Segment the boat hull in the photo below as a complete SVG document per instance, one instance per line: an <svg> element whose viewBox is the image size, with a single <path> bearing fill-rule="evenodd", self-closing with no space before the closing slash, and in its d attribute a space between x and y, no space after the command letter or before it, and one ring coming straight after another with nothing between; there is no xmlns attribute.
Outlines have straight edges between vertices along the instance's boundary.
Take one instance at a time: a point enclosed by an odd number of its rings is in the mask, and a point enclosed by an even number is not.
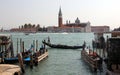
<svg viewBox="0 0 120 75"><path fill-rule="evenodd" d="M93 71L97 71L98 69L101 70L102 68L101 69L102 65L102 60L95 52L94 54L91 50L90 54L84 50L82 50L81 53L81 58L91 67Z"/></svg>
<svg viewBox="0 0 120 75"><path fill-rule="evenodd" d="M19 62L18 61L18 57L13 57L15 58L4 58L4 62L7 64L11 64Z"/></svg>
<svg viewBox="0 0 120 75"><path fill-rule="evenodd" d="M49 43L43 41L43 45L44 44L52 48L56 48L63 49L79 49L84 47L82 46L73 46L63 45L57 44L57 45Z"/></svg>

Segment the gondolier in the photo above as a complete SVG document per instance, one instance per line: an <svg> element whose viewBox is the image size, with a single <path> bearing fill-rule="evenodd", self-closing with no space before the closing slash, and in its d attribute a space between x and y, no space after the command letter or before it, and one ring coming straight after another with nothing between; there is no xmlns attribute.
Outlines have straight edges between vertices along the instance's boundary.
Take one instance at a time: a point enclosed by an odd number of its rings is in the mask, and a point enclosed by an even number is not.
<svg viewBox="0 0 120 75"><path fill-rule="evenodd" d="M50 43L50 37L48 35L48 43Z"/></svg>

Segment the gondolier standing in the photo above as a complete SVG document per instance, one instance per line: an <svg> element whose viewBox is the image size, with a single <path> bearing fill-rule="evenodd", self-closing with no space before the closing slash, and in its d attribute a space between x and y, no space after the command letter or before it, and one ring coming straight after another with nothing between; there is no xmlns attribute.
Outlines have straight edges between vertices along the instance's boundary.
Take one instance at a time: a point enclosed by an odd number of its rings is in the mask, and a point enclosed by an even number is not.
<svg viewBox="0 0 120 75"><path fill-rule="evenodd" d="M43 42L43 49L47 48L46 47L46 46ZM43 41L46 42L46 40Z"/></svg>
<svg viewBox="0 0 120 75"><path fill-rule="evenodd" d="M48 43L50 43L50 39L48 35Z"/></svg>

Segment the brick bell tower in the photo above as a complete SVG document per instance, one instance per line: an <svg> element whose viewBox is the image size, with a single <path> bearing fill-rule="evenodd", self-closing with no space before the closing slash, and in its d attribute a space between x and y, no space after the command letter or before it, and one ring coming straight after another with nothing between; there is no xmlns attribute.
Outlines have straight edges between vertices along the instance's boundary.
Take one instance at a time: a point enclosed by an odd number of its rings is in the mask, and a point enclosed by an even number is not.
<svg viewBox="0 0 120 75"><path fill-rule="evenodd" d="M61 7L60 7L58 15L58 27L62 27L63 26L62 21L62 16Z"/></svg>

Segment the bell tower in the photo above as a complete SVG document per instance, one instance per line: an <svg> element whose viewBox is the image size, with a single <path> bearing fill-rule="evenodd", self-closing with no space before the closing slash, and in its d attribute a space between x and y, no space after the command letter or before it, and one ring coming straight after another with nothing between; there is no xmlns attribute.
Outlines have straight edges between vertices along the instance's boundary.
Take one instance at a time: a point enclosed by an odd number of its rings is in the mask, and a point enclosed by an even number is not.
<svg viewBox="0 0 120 75"><path fill-rule="evenodd" d="M62 27L63 26L62 21L62 16L61 7L60 7L58 15L58 27Z"/></svg>

